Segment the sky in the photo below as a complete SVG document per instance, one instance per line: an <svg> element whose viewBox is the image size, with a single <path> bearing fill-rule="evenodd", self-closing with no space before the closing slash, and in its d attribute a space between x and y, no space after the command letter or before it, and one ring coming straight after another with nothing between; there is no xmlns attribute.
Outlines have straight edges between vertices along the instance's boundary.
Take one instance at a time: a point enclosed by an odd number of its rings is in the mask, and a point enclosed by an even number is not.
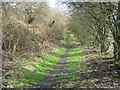
<svg viewBox="0 0 120 90"><path fill-rule="evenodd" d="M60 4L59 3L60 0L46 0L49 2L49 6L53 8L57 8L61 10L66 11L67 9L68 8L64 5Z"/></svg>
<svg viewBox="0 0 120 90"><path fill-rule="evenodd" d="M53 8L56 8L56 6L58 2L58 0L46 0L49 2L49 6Z"/></svg>

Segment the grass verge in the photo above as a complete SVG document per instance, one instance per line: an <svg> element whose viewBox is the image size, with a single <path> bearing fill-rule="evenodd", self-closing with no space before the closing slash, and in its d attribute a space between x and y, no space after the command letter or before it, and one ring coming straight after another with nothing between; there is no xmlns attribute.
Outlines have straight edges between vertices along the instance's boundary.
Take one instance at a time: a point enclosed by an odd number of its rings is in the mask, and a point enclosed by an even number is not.
<svg viewBox="0 0 120 90"><path fill-rule="evenodd" d="M25 87L30 87L34 85L35 83L36 85L38 81L44 79L48 72L46 71L53 69L57 62L60 58L60 57L66 49L62 47L61 47L55 52L50 52L47 54L46 54L44 59L38 58L30 59L21 63L18 68L20 69L15 70L20 74L14 74L14 76L10 77L9 78L10 81L9 85L16 88Z"/></svg>

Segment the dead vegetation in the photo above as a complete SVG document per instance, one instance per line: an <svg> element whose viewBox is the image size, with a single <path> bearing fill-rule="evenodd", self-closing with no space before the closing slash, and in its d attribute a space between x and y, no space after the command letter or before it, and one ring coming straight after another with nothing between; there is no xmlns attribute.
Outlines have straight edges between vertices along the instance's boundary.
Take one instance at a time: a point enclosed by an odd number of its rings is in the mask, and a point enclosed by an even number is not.
<svg viewBox="0 0 120 90"><path fill-rule="evenodd" d="M75 74L79 76L81 76L81 80L75 80L75 87L79 87L84 88L88 87L91 88L116 88L116 90L120 88L119 80L119 76L117 77L115 73L116 71L114 64L115 62L114 58L107 55L101 55L99 51L99 53L94 53L94 50L84 48L83 52L81 54L85 55L86 57L86 62L87 68L85 70L77 71Z"/></svg>
<svg viewBox="0 0 120 90"><path fill-rule="evenodd" d="M31 58L37 57L41 57L42 58L46 52L54 50L54 48L59 46L60 45L60 41L63 37L64 33L63 34L64 29L65 28L63 28L65 24L63 22L65 21L63 17L63 19L58 18L62 16L63 16L63 12L55 10L55 15L48 7L46 3L42 2L43 3L10 3L6 2L8 3L2 3L3 15L3 26L2 24L3 32L3 41L2 45L3 53L3 76L5 80L5 76L9 74L12 71L10 70L15 69L15 65L18 64L22 63L21 62ZM55 24L50 27L49 24L51 24L53 20L55 20ZM13 71L12 73L16 73L15 72L14 70ZM61 26L63 26L62 28L61 30ZM55 16L56 18L56 19L54 18ZM34 8L31 7L33 6ZM57 13L57 17L56 15Z"/></svg>

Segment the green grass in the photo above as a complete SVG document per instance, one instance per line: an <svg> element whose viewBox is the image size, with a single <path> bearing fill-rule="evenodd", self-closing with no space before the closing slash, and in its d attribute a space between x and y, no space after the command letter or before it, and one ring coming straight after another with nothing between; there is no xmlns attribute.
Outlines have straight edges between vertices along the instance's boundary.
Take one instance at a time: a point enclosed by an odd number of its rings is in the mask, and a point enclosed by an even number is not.
<svg viewBox="0 0 120 90"><path fill-rule="evenodd" d="M44 57L45 57L44 59L38 58L36 58L23 61L25 62L21 62L21 64L17 67L20 69L17 69L15 75L14 73L12 77L9 77L10 83L9 81L9 85L10 85L16 88L25 87L30 87L38 83L38 81L43 80L48 73L47 71L48 71L54 68L56 64L58 61L59 59L60 61L60 56L65 52L66 48L60 47L59 47L56 52L51 52L47 53ZM65 70L69 72L74 72L79 70L84 69L86 68L85 63L83 60L84 56L80 55L81 50L78 48L74 48L73 50L72 48L68 54L67 59L68 65L65 66L64 69ZM57 78L63 80L59 82L62 83L68 83L66 84L66 88L68 88L73 87L73 83L72 85L74 79L80 79L80 77L75 75L71 75L71 74L69 75L65 75L64 77L66 79L62 79L63 78L63 77L61 77ZM71 45L73 44L77 44L74 40L73 42L73 37L71 36L69 36L70 43ZM61 39L61 44L66 44L66 40L65 39L67 38L67 34L62 41Z"/></svg>
<svg viewBox="0 0 120 90"><path fill-rule="evenodd" d="M82 68L82 70L86 68L85 62L83 60L85 57L79 54L81 53L79 52L83 51L78 48L73 48L75 49L71 49L71 50L68 54L67 60L68 64L64 69L68 71L74 71L72 72L79 70L81 70Z"/></svg>
<svg viewBox="0 0 120 90"><path fill-rule="evenodd" d="M14 76L10 76L8 77L10 82L9 81L9 85L14 87L16 88L25 87L29 87L34 86L32 85L39 83L37 82L45 78L45 76L49 73L46 71L48 71L54 68L58 60L60 60L60 56L65 52L66 48L62 47L59 47L56 52L47 52L49 53L44 56L45 57L44 59L38 58L37 58L26 60L25 61L20 63L18 67L18 65L15 65L20 69L16 69L16 72L12 75ZM66 44L66 40L65 39L67 38L67 34L62 41L61 39L61 44Z"/></svg>
<svg viewBox="0 0 120 90"><path fill-rule="evenodd" d="M63 38L63 40L61 40L61 44L66 45L67 44L66 41L67 36L66 34Z"/></svg>
<svg viewBox="0 0 120 90"><path fill-rule="evenodd" d="M66 42L65 40L61 40L61 44L64 44L65 46Z"/></svg>
<svg viewBox="0 0 120 90"><path fill-rule="evenodd" d="M12 80L11 84L10 82L9 85L13 85L12 86L17 88L24 87L31 87L33 85L39 83L37 82L45 78L45 75L47 75L47 71L53 69L57 62L60 58L60 57L66 49L62 47L61 48L57 48L59 49L55 52L49 52L49 53L45 55L45 59L44 60L40 58L35 58L35 60L30 59L26 61L21 63L20 67L22 68L19 72L20 74L20 72L22 73L22 77L21 78L17 78L17 76L10 78L8 79Z"/></svg>
<svg viewBox="0 0 120 90"><path fill-rule="evenodd" d="M81 55L82 49L78 48L72 48L74 49L70 49L70 51L68 53L67 58L66 56L67 60L67 65L65 66L63 72L64 70L67 74L68 75L64 75L64 73L61 73L61 75L55 79L59 80L58 81L59 84L60 82L60 85L65 87L66 88L73 88L74 86L74 81L72 80L79 79L80 79L80 77L76 75L72 74L68 74L71 73L76 72L77 71L86 69L86 64L84 60L85 56L83 56ZM69 39L71 45L76 44L77 44L77 42L73 41L73 37L70 36ZM57 87L59 87L58 85Z"/></svg>
<svg viewBox="0 0 120 90"><path fill-rule="evenodd" d="M73 36L69 36L70 44L72 45L76 44L80 44L80 42L76 42L74 37Z"/></svg>

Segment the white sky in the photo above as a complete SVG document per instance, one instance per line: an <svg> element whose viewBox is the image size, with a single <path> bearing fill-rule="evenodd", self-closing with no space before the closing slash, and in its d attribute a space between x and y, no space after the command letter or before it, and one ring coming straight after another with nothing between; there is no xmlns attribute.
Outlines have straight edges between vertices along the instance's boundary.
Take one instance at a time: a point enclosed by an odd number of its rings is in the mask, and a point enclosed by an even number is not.
<svg viewBox="0 0 120 90"><path fill-rule="evenodd" d="M58 7L56 6L58 2L58 0L46 0L49 2L49 6L53 8L54 8Z"/></svg>
<svg viewBox="0 0 120 90"><path fill-rule="evenodd" d="M67 10L67 6L66 6L62 4L61 5L59 1L61 0L46 0L49 2L49 6L53 8L57 8L61 10L66 11Z"/></svg>

